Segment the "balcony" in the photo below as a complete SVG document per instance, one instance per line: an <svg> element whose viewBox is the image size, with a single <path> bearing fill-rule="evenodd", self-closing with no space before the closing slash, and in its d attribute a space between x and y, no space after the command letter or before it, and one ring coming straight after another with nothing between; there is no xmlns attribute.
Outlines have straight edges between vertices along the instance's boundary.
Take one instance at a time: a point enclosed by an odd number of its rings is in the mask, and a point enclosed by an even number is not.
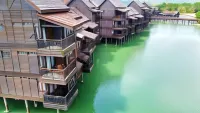
<svg viewBox="0 0 200 113"><path fill-rule="evenodd" d="M87 64L86 62L83 66L83 71L86 72L91 72L93 68L94 65L93 60L93 54L92 54L87 62Z"/></svg>
<svg viewBox="0 0 200 113"><path fill-rule="evenodd" d="M126 16L122 15L116 15L118 16L114 16L113 19L115 21L125 21L126 20Z"/></svg>
<svg viewBox="0 0 200 113"><path fill-rule="evenodd" d="M67 49L68 51L71 50L75 49L75 34L72 34L67 37L63 39L58 40L48 39L47 40L39 39L37 40L38 50L38 54L49 54L60 55L62 51L63 52L66 52Z"/></svg>
<svg viewBox="0 0 200 113"><path fill-rule="evenodd" d="M55 84L66 85L70 78L72 76L76 73L76 59L75 59L73 60L72 60L70 64L66 67L63 69L52 69L42 68L41 67L40 72L42 75L42 81L45 83L51 83Z"/></svg>
<svg viewBox="0 0 200 113"><path fill-rule="evenodd" d="M124 28L127 27L123 24L116 24L112 27L117 28Z"/></svg>
<svg viewBox="0 0 200 113"><path fill-rule="evenodd" d="M81 51L86 54L89 55L91 55L94 51L96 47L96 43L94 42L89 42L89 43L82 45L82 47Z"/></svg>
<svg viewBox="0 0 200 113"><path fill-rule="evenodd" d="M58 96L52 95L48 95L48 93L45 93L44 96L44 103L43 103L45 108L50 108L64 110L68 110L69 105L71 104L76 97L78 93L78 89L76 84L65 96ZM56 91L52 94L58 93L56 92L59 92L59 90L54 90Z"/></svg>

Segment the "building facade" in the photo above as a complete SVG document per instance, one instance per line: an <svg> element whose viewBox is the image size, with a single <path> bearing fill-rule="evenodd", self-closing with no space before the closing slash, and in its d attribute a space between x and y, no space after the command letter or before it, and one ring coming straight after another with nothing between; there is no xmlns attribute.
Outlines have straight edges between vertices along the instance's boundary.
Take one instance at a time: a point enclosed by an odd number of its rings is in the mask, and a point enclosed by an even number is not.
<svg viewBox="0 0 200 113"><path fill-rule="evenodd" d="M97 31L98 25L92 22L77 9L67 7L62 1L49 0L47 1L27 0L28 2L22 0L6 1L1 1L2 5L0 12L0 37L1 35L0 44L0 97L3 97L5 103L6 111L7 113L9 111L6 98L25 100L27 111L29 113L28 105L28 101L34 101L36 106L36 102L42 102L44 107L60 110L67 110L77 95L78 94L77 81L82 75L82 68L90 72L93 66L93 52L96 46L96 40L98 37ZM80 63L84 58L84 64Z"/></svg>

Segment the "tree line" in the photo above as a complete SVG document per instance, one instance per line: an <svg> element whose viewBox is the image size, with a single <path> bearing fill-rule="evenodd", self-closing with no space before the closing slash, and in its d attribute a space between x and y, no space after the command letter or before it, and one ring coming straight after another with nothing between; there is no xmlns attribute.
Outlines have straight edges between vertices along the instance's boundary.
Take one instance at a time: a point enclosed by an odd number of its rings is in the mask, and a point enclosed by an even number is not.
<svg viewBox="0 0 200 113"><path fill-rule="evenodd" d="M179 11L181 13L198 13L196 12L200 11L200 2L195 2L197 3L163 3L156 6L158 7L160 11L167 11L165 10L172 11Z"/></svg>

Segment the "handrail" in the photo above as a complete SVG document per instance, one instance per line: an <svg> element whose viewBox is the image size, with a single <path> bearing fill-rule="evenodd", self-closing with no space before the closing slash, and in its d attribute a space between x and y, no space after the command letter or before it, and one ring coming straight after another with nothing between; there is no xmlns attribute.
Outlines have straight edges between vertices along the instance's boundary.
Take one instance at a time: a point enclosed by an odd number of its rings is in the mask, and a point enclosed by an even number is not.
<svg viewBox="0 0 200 113"><path fill-rule="evenodd" d="M49 95L47 91L44 95L44 102L48 102L58 104L64 105L68 104L70 99L73 95L77 89L77 85L75 82L75 84L68 92L65 96L59 96ZM54 102L50 100L46 100L45 96L46 97L54 100ZM58 101L61 100L60 102Z"/></svg>
<svg viewBox="0 0 200 113"><path fill-rule="evenodd" d="M69 35L63 39L58 40L52 39L46 39L48 40L41 39L37 39L38 48L43 48L51 50L57 50L64 49L69 46L75 42L75 36L74 38L75 34L74 33Z"/></svg>
<svg viewBox="0 0 200 113"><path fill-rule="evenodd" d="M39 68L42 70L55 71L61 72L62 71L69 67L76 59L74 58L71 63L67 65L68 66L63 69L53 69L43 68Z"/></svg>
<svg viewBox="0 0 200 113"><path fill-rule="evenodd" d="M63 69L54 69L40 68L41 74L45 75L46 74L52 74L50 77L50 79L51 77L54 81L55 77L53 74L55 73L58 73L60 75L59 79L65 79L70 73L70 71L71 73L76 66L76 59L74 58L70 64L68 66ZM43 76L44 78L46 77L44 76ZM73 69L71 69L72 67Z"/></svg>
<svg viewBox="0 0 200 113"><path fill-rule="evenodd" d="M75 34L73 33L68 35L63 39L47 39L43 40L45 39L40 39L41 37L35 40L42 41L62 41L71 36Z"/></svg>

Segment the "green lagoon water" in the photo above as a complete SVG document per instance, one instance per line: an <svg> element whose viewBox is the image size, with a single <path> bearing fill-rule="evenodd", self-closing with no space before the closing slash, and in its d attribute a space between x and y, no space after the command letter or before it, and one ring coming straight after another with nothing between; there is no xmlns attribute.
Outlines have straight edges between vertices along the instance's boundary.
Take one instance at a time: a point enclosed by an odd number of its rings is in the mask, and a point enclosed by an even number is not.
<svg viewBox="0 0 200 113"><path fill-rule="evenodd" d="M142 33L134 36L131 41L123 46L107 45L107 46L103 44L98 46L95 52L95 65L91 74L85 74L84 79L84 84L79 83L79 94L73 104L67 112L61 110L61 113L200 113L200 29L193 26L187 26L164 24L156 24L151 26ZM10 99L8 101L9 107L12 113L26 113L24 101L17 101ZM29 102L31 113L56 113L56 110L42 108L42 103L36 108L33 107L33 102ZM3 113L4 109L3 100L0 98L0 113Z"/></svg>

